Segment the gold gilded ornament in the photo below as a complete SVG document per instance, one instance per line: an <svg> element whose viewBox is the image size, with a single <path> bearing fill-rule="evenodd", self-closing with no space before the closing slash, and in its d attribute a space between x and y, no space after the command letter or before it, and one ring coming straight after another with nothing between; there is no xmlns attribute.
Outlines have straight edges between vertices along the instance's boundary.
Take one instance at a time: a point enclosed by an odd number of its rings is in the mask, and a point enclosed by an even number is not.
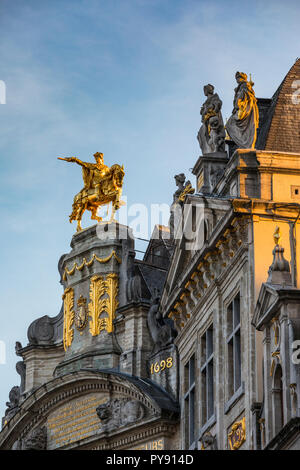
<svg viewBox="0 0 300 470"><path fill-rule="evenodd" d="M116 309L118 306L117 296L118 292L118 278L117 274L113 273L108 275L106 280L107 286L107 293L109 298L108 305L108 317L106 327L107 332L110 333L113 331L113 321L115 317L115 313Z"/></svg>
<svg viewBox="0 0 300 470"><path fill-rule="evenodd" d="M113 321L115 317L115 312L118 305L117 297L118 293L118 276L114 273L106 275L106 280L101 276L92 276L90 283L90 301L88 307L90 321L89 324L89 329L92 336L97 336L101 331L105 330L110 334L113 330Z"/></svg>
<svg viewBox="0 0 300 470"><path fill-rule="evenodd" d="M97 336L100 332L100 316L102 312L106 311L108 299L100 299L105 295L106 291L106 283L102 276L93 276L90 281L90 302L88 306L89 316L91 319L89 323L89 329L92 336Z"/></svg>
<svg viewBox="0 0 300 470"><path fill-rule="evenodd" d="M75 314L73 310L74 304L74 292L72 288L67 288L64 293L62 297L64 301L64 319L63 336L63 340L64 350L66 351L73 341L74 331L72 327L74 322L74 318Z"/></svg>
<svg viewBox="0 0 300 470"><path fill-rule="evenodd" d="M254 83L251 78L251 75L249 81L246 73L240 72L236 72L235 77L238 85L235 89L232 114L226 123L226 129L230 137L239 148L255 148L255 145L257 137L257 131L259 124L259 112L257 104L257 101L253 87Z"/></svg>
<svg viewBox="0 0 300 470"><path fill-rule="evenodd" d="M281 240L281 234L280 227L276 226L273 236L275 244L275 245L279 245Z"/></svg>
<svg viewBox="0 0 300 470"><path fill-rule="evenodd" d="M70 222L77 220L77 231L82 231L81 220L85 210L91 211L91 219L99 221L103 219L97 215L99 206L107 205L112 201L112 212L110 221L113 221L115 213L121 206L125 204L121 199L123 181L125 173L124 166L116 164L109 167L104 164L103 153L98 152L93 155L97 163L92 163L84 162L75 157L63 158L58 156L58 159L79 164L82 168L82 172L84 184L84 188L75 196L72 208L72 212L69 218Z"/></svg>
<svg viewBox="0 0 300 470"><path fill-rule="evenodd" d="M83 257L83 262L79 265L75 262L72 268L69 270L65 268L63 276L63 280L67 279L66 275L73 275L75 271L76 270L81 271L84 267L85 266L89 267L93 264L95 260L100 263L105 263L109 261L113 256L119 264L121 264L121 260L117 255L115 251L116 250L112 250L111 254L106 257L102 258L100 258L95 254L93 254L92 258L88 261L84 258Z"/></svg>
<svg viewBox="0 0 300 470"><path fill-rule="evenodd" d="M245 417L241 420L236 422L232 425L230 433L228 434L228 438L231 451L232 450L236 450L245 442L246 438Z"/></svg>
<svg viewBox="0 0 300 470"><path fill-rule="evenodd" d="M77 307L78 307L77 311L75 315L75 325L77 329L77 330L82 331L86 326L88 318L87 307L87 300L81 294L77 302Z"/></svg>
<svg viewBox="0 0 300 470"><path fill-rule="evenodd" d="M190 182L188 182L188 183L185 187L181 194L179 195L178 199L179 201L184 202L185 196L188 194L192 194L196 191L195 190Z"/></svg>

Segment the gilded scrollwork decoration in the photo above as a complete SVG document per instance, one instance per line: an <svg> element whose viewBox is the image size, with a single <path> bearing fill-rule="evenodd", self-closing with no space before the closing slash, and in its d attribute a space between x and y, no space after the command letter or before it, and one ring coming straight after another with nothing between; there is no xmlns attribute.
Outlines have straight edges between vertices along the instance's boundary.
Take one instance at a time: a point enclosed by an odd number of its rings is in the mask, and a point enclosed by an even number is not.
<svg viewBox="0 0 300 470"><path fill-rule="evenodd" d="M106 263L108 262L114 257L119 264L121 264L121 260L118 256L115 250L111 250L113 251L107 256L103 258L98 257L95 253L93 255L89 261L87 261L84 257L82 262L79 266L75 261L72 268L70 269L65 268L63 276L63 280L67 280L67 275L72 276L75 272L75 270L80 271L82 271L85 266L88 267L92 266L95 260L100 263Z"/></svg>
<svg viewBox="0 0 300 470"><path fill-rule="evenodd" d="M74 309L73 311L74 305L74 290L71 288L67 288L63 294L64 308L64 316L63 339L63 343L65 351L71 346L73 340L74 334L73 326L75 314Z"/></svg>
<svg viewBox="0 0 300 470"><path fill-rule="evenodd" d="M116 309L118 305L117 297L118 293L118 275L114 273L106 275L106 279L102 276L92 276L90 283L90 301L88 307L90 321L89 326L90 333L94 336L99 335L101 331L105 330L110 334L113 330L113 322Z"/></svg>
<svg viewBox="0 0 300 470"><path fill-rule="evenodd" d="M91 277L90 284L90 302L88 307L90 320L89 325L89 329L92 336L97 336L100 332L100 317L101 313L107 309L107 298L103 299L102 297L106 294L106 283L102 276L96 276Z"/></svg>
<svg viewBox="0 0 300 470"><path fill-rule="evenodd" d="M106 329L109 334L113 331L113 322L115 315L116 308L118 307L118 302L117 298L118 292L118 278L117 274L113 273L108 275L106 281L107 285L108 303L108 316L105 329Z"/></svg>

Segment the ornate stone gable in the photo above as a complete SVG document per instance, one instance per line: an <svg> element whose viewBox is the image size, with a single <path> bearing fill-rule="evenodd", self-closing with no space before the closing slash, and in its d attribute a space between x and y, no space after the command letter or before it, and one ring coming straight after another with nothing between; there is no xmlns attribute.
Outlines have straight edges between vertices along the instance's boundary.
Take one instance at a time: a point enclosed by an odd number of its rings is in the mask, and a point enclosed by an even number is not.
<svg viewBox="0 0 300 470"><path fill-rule="evenodd" d="M1 449L8 449L12 447L20 449L31 446L42 447L49 449L81 447L89 448L105 445L107 436L112 436L127 433L131 427L137 434L134 439L137 443L140 430L144 427L155 429L161 422L168 423L175 433L174 425L178 416L178 409L176 404L158 388L149 381L142 381L138 378L134 379L127 375L85 370L55 379L41 387L35 393L35 398L31 395L21 405L19 410L10 421L9 427L5 426L1 434ZM44 441L39 438L43 433Z"/></svg>
<svg viewBox="0 0 300 470"><path fill-rule="evenodd" d="M180 280L174 288L172 292L168 291L168 296L167 303L162 306L165 315L174 320L177 330L181 330L192 317L197 308L199 303L203 300L215 282L222 278L234 262L238 262L239 257L244 249L246 241L248 237L248 231L249 217L236 217L228 221L224 220L224 228L221 227L213 233L210 239L195 255L187 270L181 274Z"/></svg>
<svg viewBox="0 0 300 470"><path fill-rule="evenodd" d="M279 298L278 290L272 286L264 283L260 291L255 310L253 317L252 322L254 326L259 327L265 321L268 314L271 316L272 314L272 310L275 308Z"/></svg>

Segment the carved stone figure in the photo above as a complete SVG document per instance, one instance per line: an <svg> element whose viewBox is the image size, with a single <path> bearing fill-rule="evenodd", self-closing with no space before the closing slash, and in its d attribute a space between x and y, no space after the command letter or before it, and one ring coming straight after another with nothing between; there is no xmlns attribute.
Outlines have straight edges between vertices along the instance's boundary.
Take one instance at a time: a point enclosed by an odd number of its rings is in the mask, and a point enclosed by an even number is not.
<svg viewBox="0 0 300 470"><path fill-rule="evenodd" d="M192 187L191 183L189 180L185 183L186 178L184 173L179 174L174 176L176 184L178 188L175 192L173 196L173 202L176 203L176 202L183 203L185 195L188 194L193 194L195 190Z"/></svg>
<svg viewBox="0 0 300 470"><path fill-rule="evenodd" d="M185 179L186 179L184 172L180 174L174 176L174 177L176 185L179 188L174 192L173 197L173 202L177 202L180 195L183 192L184 188Z"/></svg>
<svg viewBox="0 0 300 470"><path fill-rule="evenodd" d="M238 85L235 89L235 94L234 98L232 115L227 122L225 127L230 137L239 148L254 148L255 146L259 121L259 113L257 105L257 102L253 88L254 82L248 81L246 73L236 72L235 77Z"/></svg>
<svg viewBox="0 0 300 470"><path fill-rule="evenodd" d="M139 275L135 275L133 276L127 280L127 284L126 289L128 303L132 301L137 302L141 300L142 298L142 291L141 278Z"/></svg>
<svg viewBox="0 0 300 470"><path fill-rule="evenodd" d="M101 422L101 432L109 432L115 429L128 424L134 423L140 420L144 417L145 411L143 404L136 400L129 400L125 398L118 398L107 401L105 404L100 404L96 409L97 414Z"/></svg>
<svg viewBox="0 0 300 470"><path fill-rule="evenodd" d="M18 374L19 374L21 379L20 388L20 394L24 393L25 387L26 367L26 366L23 360L22 361L18 361L16 364L16 370ZM20 342L16 342L15 347L15 349L16 355L22 357L21 351L22 347L22 345Z"/></svg>
<svg viewBox="0 0 300 470"><path fill-rule="evenodd" d="M149 330L154 343L154 348L152 352L154 354L160 350L173 343L176 336L177 336L177 332L173 326L172 320L168 318L163 318L163 317L160 311L160 294L156 291L152 300L152 303L148 312L147 321Z"/></svg>
<svg viewBox="0 0 300 470"><path fill-rule="evenodd" d="M6 406L10 409L17 407L19 403L20 397L20 387L18 386L13 386L9 393L9 399L10 401L6 403Z"/></svg>
<svg viewBox="0 0 300 470"><path fill-rule="evenodd" d="M210 432L206 432L202 437L201 440L202 446L202 450L217 450L217 445L216 436L212 436Z"/></svg>
<svg viewBox="0 0 300 470"><path fill-rule="evenodd" d="M14 443L11 448L11 450L22 450L22 441L19 437L19 439L17 439Z"/></svg>
<svg viewBox="0 0 300 470"><path fill-rule="evenodd" d="M186 194L192 194L196 191L192 186L191 182L189 180L185 183L186 178L184 173L182 173L174 176L176 184L178 188L173 195L173 203L170 210L170 217L169 221L170 233L171 238L175 237L174 236L175 227L181 218L182 210L181 211L184 201Z"/></svg>
<svg viewBox="0 0 300 470"><path fill-rule="evenodd" d="M122 425L124 424L128 424L133 423L140 420L144 417L145 412L144 407L138 400L128 400L121 409L121 421Z"/></svg>
<svg viewBox="0 0 300 470"><path fill-rule="evenodd" d="M77 309L75 315L75 325L78 330L81 331L86 327L88 320L87 301L88 300L81 295L77 301Z"/></svg>
<svg viewBox="0 0 300 470"><path fill-rule="evenodd" d="M121 205L125 204L121 199L123 180L125 172L123 167L116 164L109 168L104 164L103 153L96 152L94 156L96 163L92 163L84 162L75 157L64 158L58 157L58 159L70 162L74 162L82 167L82 171L84 184L84 188L75 196L72 208L72 212L69 218L71 223L75 219L77 222L77 231L82 231L81 223L82 215L86 209L92 211L91 219L99 221L103 219L97 216L97 211L100 206L108 204L112 201L112 210L111 221L114 220L114 215L116 211Z"/></svg>
<svg viewBox="0 0 300 470"><path fill-rule="evenodd" d="M111 416L109 402L105 402L107 403L101 404L96 408L96 410L97 414L103 425L108 423L107 422Z"/></svg>
<svg viewBox="0 0 300 470"><path fill-rule="evenodd" d="M197 139L198 139L203 155L216 152L225 152L225 132L223 120L221 112L222 102L217 93L214 93L214 85L209 84L204 87L204 93L207 98L201 107L200 114L202 117L202 125L198 133Z"/></svg>
<svg viewBox="0 0 300 470"><path fill-rule="evenodd" d="M7 410L6 408L4 421L7 421L13 417L17 412L19 408L20 396L20 387L18 386L13 386L9 393L9 402L6 402Z"/></svg>
<svg viewBox="0 0 300 470"><path fill-rule="evenodd" d="M210 183L212 188L216 187L215 186L222 176L224 172L223 168L221 168L217 166L211 165L210 172Z"/></svg>
<svg viewBox="0 0 300 470"><path fill-rule="evenodd" d="M22 450L44 450L46 449L47 437L47 432L46 427L40 427L34 429L23 439L22 444Z"/></svg>
<svg viewBox="0 0 300 470"><path fill-rule="evenodd" d="M25 389L26 368L26 363L25 365L24 361L18 361L16 364L16 370L17 372L20 376L21 381L20 386L20 393L23 393Z"/></svg>

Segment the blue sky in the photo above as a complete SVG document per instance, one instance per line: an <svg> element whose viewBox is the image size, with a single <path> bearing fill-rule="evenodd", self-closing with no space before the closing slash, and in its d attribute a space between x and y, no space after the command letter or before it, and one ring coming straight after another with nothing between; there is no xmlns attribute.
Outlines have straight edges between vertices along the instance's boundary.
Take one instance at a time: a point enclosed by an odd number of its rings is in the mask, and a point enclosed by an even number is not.
<svg viewBox="0 0 300 470"><path fill-rule="evenodd" d="M62 253L69 251L69 244L75 229L68 221L73 197L82 187L80 168L56 160L58 155L73 156L92 161L94 152L102 151L107 164L123 163L126 171L124 189L128 204L170 203L175 189L173 176L181 171L192 179L189 169L194 165L200 152L196 137L200 124L199 110L203 100L203 84L213 83L223 102L223 117L229 117L231 113L236 70L252 73L257 97L270 97L300 53L299 34L300 5L298 1L270 1L134 0L0 0L0 79L5 81L7 89L6 105L0 105L0 130L1 286L1 319L0 340L5 341L7 349L7 363L0 366L0 414L3 415L10 388L20 382L15 367L14 345L16 340L27 343L26 332L32 320L45 314L55 316L60 309L62 293L57 270L57 262ZM85 227L89 222L87 216L84 220Z"/></svg>

